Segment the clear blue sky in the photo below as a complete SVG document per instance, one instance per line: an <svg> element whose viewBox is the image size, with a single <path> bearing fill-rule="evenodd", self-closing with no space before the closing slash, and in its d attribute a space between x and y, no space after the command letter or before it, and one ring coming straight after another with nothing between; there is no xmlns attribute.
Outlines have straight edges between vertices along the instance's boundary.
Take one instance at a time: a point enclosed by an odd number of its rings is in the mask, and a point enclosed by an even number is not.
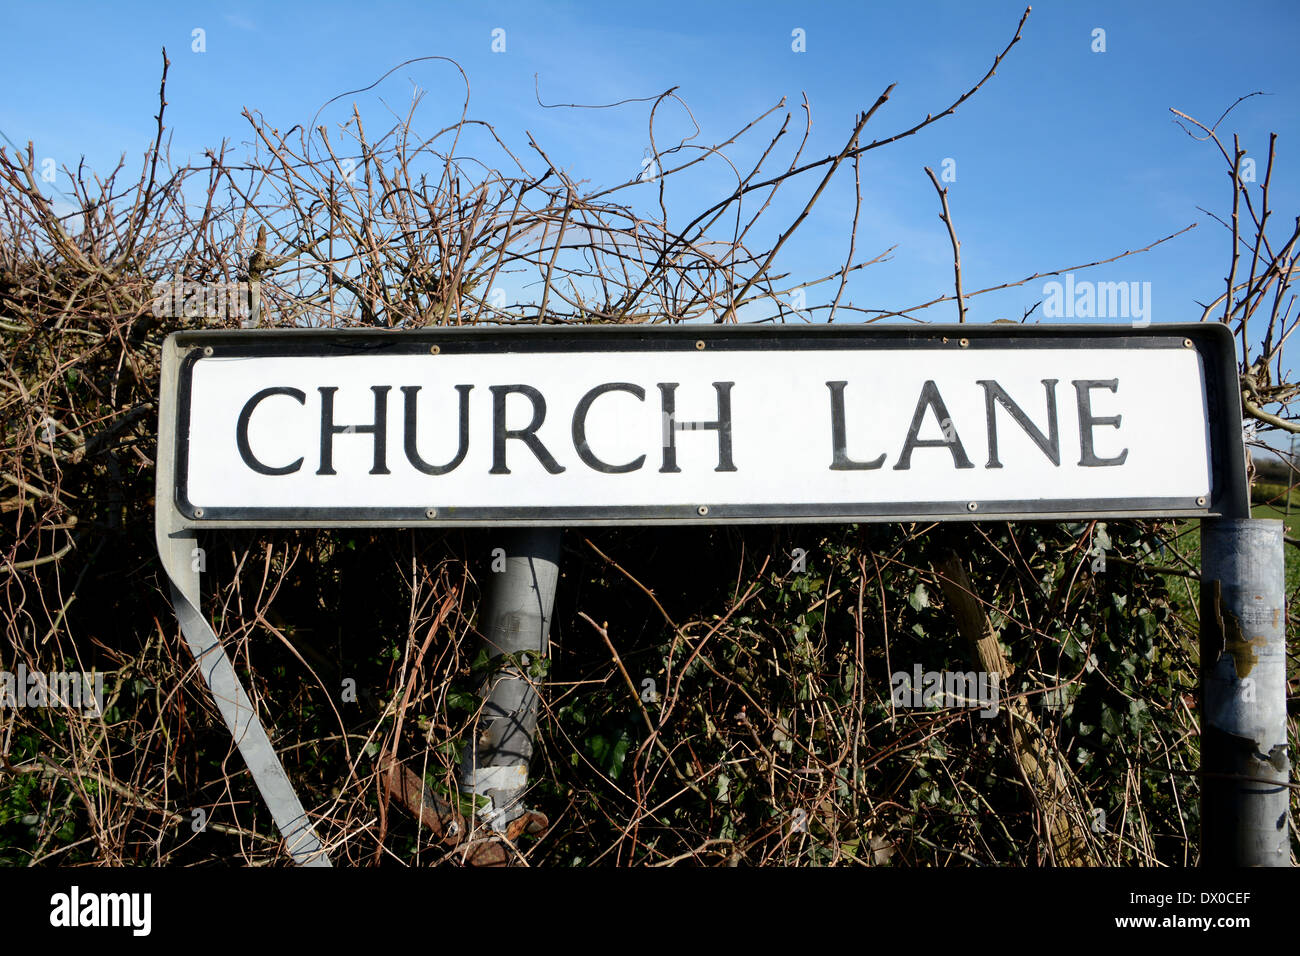
<svg viewBox="0 0 1300 956"><path fill-rule="evenodd" d="M123 152L134 169L152 138L162 46L172 59L168 93L173 158L201 158L205 147L250 139L241 108L252 107L282 131L306 122L334 95L366 86L404 59L435 54L458 59L472 82L470 116L489 121L522 158L529 130L571 176L604 186L635 177L648 144L645 102L602 111L541 109L533 96L536 72L544 102L598 103L654 95L676 85L702 129L695 143L716 144L784 97L798 125L802 93L811 101L814 123L806 158L840 149L856 116L891 82L898 88L866 131L872 139L905 129L974 85L1013 33L1024 4L999 0L901 3L782 2L532 3L6 3L0 51L0 130L15 143L34 141L38 157L107 170ZM1270 131L1280 134L1273 190L1276 226L1289 232L1300 203L1300 129L1296 113L1300 3L1065 3L1037 3L1020 42L988 85L953 116L901 143L869 154L863 165L865 202L857 244L860 256L898 244L893 261L858 272L846 295L857 305L897 310L951 291L951 251L925 167L956 160L950 200L961 241L966 291L1118 254L1198 222L1196 230L1153 251L1076 277L1099 281L1150 282L1153 322L1187 321L1224 288L1229 237L1198 205L1226 216L1230 194L1226 166L1212 144L1193 141L1172 121L1171 106L1211 123L1239 96L1259 90L1269 94L1242 102L1221 126L1263 164ZM425 62L400 69L376 89L331 106L319 122L340 122L354 99L372 126L409 100L412 82L431 92L420 113L428 131L456 119L463 93L458 74L445 64ZM850 171L826 196L779 261L779 269L808 280L839 267L852 210ZM971 301L971 321L1015 317L1044 296L1044 279ZM731 187L718 172L681 181L668 202L680 225ZM784 225L816 186L817 172L788 189L770 213L772 226ZM692 130L683 110L664 106L655 133L662 144ZM756 155L780 117L729 153L739 166ZM635 196L646 212L657 212L657 188L645 184ZM930 321L955 321L953 304L919 313ZM206 53L191 52L193 29L206 30ZM505 53L491 52L495 28L505 30ZM806 53L791 50L795 28L806 33ZM1105 30L1105 53L1092 51L1096 28Z"/></svg>

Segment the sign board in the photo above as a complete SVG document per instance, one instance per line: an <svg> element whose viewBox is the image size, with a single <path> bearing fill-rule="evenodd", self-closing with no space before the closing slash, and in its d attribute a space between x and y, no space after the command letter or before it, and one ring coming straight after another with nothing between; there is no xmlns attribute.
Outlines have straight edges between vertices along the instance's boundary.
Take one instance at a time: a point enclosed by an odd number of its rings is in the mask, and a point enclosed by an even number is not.
<svg viewBox="0 0 1300 956"><path fill-rule="evenodd" d="M1246 488L1235 350L1228 328L1208 323L1135 328L1099 326L549 326L388 330L283 330L174 333L164 345L158 495L173 501L181 527L580 525L1171 516L1243 516Z"/></svg>

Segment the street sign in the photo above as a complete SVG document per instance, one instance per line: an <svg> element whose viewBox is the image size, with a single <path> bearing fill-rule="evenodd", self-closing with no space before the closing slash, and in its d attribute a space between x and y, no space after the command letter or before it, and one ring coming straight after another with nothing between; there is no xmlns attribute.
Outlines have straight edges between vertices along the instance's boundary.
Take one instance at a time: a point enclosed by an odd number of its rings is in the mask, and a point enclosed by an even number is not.
<svg viewBox="0 0 1300 956"><path fill-rule="evenodd" d="M580 525L1171 516L1242 516L1247 496L1234 342L1226 326L1208 324L1158 326L614 326L180 332L169 337L164 349L158 496L173 503L180 527Z"/></svg>
<svg viewBox="0 0 1300 956"><path fill-rule="evenodd" d="M284 330L174 333L163 345L157 462L156 539L184 637L295 861L328 867L328 856L220 640L200 610L201 530L221 527L512 526L1083 518L1161 516L1248 518L1249 513L1235 348L1226 325L1146 326L546 326L409 330ZM523 545L502 580L519 590L501 605L543 650L558 566L559 531L528 531L553 540ZM469 789L496 793L492 781L518 778L518 762L479 764L471 750ZM1229 564L1250 571L1244 593L1260 602L1262 559L1240 547ZM1284 706L1285 687L1276 681L1267 699ZM519 606L541 601L527 628Z"/></svg>

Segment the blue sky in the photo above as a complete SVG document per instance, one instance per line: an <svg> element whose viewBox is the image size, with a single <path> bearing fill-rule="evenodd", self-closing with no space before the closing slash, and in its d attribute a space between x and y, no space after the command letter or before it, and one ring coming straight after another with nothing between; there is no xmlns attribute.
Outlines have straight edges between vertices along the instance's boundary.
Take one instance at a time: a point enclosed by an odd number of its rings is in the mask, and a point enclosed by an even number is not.
<svg viewBox="0 0 1300 956"><path fill-rule="evenodd" d="M33 140L38 158L108 170L123 152L134 170L152 139L162 46L172 59L168 91L173 160L196 158L225 138L237 147L251 137L240 110L250 106L281 130L309 122L327 99L367 85L407 58L434 55L456 58L471 80L470 116L490 121L520 158L527 156L527 130L572 177L607 186L636 176L647 147L647 102L606 110L543 109L534 98L534 73L546 103L598 103L652 96L676 85L701 128L695 143L717 144L785 96L797 142L804 92L812 106L813 132L804 157L821 157L841 148L855 119L892 82L898 87L865 132L870 139L890 135L943 108L977 81L1012 35L1024 5L1014 2L843 3L814 0L799 2L533 3L523 3L5 4L0 63L0 131L18 145ZM1289 233L1300 200L1300 130L1294 45L1300 37L1300 5L1293 3L1083 3L1036 3L1020 42L985 88L950 118L864 159L859 257L899 245L891 261L857 272L845 296L859 306L898 310L952 291L951 251L935 193L922 167L956 163L949 197L961 244L966 291L1137 249L1195 222L1197 228L1149 253L1076 275L1077 279L1149 283L1153 322L1195 321L1205 302L1223 292L1229 235L1197 205L1226 216L1230 195L1226 165L1212 144L1193 141L1172 121L1171 106L1211 123L1243 93L1266 92L1239 105L1219 129L1264 163L1270 131L1280 134L1272 191L1276 225ZM317 122L339 123L355 101L371 126L410 100L412 83L430 91L419 116L429 131L456 119L464 93L458 74L445 63L423 62L399 69L374 90L334 103ZM809 280L841 265L852 212L852 171L846 169L778 260L778 270ZM730 190L724 166L680 180L669 195L668 210L682 224ZM970 321L1017 318L1045 293L1043 280L971 300ZM819 171L786 188L768 214L775 231L800 209L821 177ZM754 158L780 122L781 112L727 153L739 166ZM655 135L662 144L692 132L684 109L662 106ZM658 189L646 184L628 197L657 213ZM955 321L950 302L918 314L930 321ZM191 52L193 29L205 30L206 53ZM505 52L492 52L492 30L505 30ZM791 49L795 29L805 31L806 52ZM1105 52L1093 52L1095 29L1105 30ZM811 304L834 291L808 293Z"/></svg>

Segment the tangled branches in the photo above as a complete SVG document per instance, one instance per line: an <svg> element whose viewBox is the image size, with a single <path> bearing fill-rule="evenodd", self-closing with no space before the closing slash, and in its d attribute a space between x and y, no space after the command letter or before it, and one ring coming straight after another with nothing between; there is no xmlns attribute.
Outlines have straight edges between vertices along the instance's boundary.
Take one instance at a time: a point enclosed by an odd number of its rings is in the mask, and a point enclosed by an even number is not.
<svg viewBox="0 0 1300 956"><path fill-rule="evenodd" d="M884 89L831 154L809 158L810 104L796 123L784 100L710 145L662 138L657 119L669 104L687 111L675 88L648 99L647 161L624 182L593 188L556 164L530 134L521 150L469 112L469 83L451 60L465 94L459 110L420 134L424 93L375 128L354 104L344 121L278 131L250 110L251 154L235 158L224 144L199 164L171 163L166 139L166 56L154 140L136 179L65 169L66 203L43 192L34 150L0 153L0 424L3 428L3 669L96 671L106 677L103 707L0 710L0 750L9 795L0 804L0 858L13 862L283 862L282 850L171 621L151 529L160 343L172 330L206 326L415 328L445 324L634 323L909 319L950 296L887 313L844 302L851 275L890 256L892 247L859 255L860 188L841 266L809 280L779 272L780 252L810 220L834 175L860 174L860 157L937 124L985 86L1019 38L1024 19L985 75L949 104L902 129L864 141L893 88ZM793 543L767 531L613 532L570 544L554 640L562 655L530 665L546 706L533 802L550 817L550 833L524 832L503 859L556 862L1035 862L1048 859L1040 810L970 712L901 714L880 688L900 647L938 639L954 666L963 663L924 541L929 530L909 525L870 537L850 527L818 539L816 563L796 574L774 567ZM474 840L447 830L444 818L472 820L475 807L456 793L455 774L480 703L475 688L489 667L473 638L487 540L474 534L217 534L202 556L207 608L336 862L418 864L475 859ZM1040 718L1053 749L1071 752L1073 807L1144 805L1149 818L1089 849L1095 860L1171 860L1186 852L1186 761L1186 715L1174 690L1151 713L1126 709L1141 691L1132 673L1111 682L1080 675L1123 666L1124 633L1187 638L1170 596L1156 587L1140 608L1114 601L1122 586L1078 585L1082 531L984 531L971 565L977 588L1025 677L1022 697L1076 683L1080 718ZM1275 252L1264 237L1271 158L1253 243L1233 239L1255 257L1220 302L1227 322L1269 315L1262 353L1249 367L1256 408L1290 399L1278 362L1286 339L1293 236ZM673 186L701 169L723 170L735 186L677 227ZM438 794L435 815L395 813L394 760ZM1097 754L1118 738L1101 727L1121 710L1156 743L1143 754ZM1174 686L1191 666L1182 650L1137 677ZM1152 585L1140 534L1132 535L1133 580ZM775 198L800 191L791 220L771 226ZM774 126L743 169L728 155ZM805 304L805 291L822 285L824 303Z"/></svg>

